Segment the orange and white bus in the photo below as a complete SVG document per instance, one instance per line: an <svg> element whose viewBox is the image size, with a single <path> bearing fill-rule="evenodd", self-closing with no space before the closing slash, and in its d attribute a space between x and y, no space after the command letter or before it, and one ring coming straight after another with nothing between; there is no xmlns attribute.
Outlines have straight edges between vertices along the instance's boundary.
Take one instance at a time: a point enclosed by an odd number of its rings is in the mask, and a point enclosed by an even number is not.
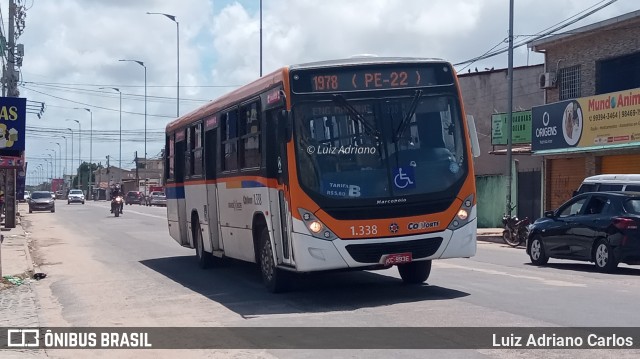
<svg viewBox="0 0 640 359"><path fill-rule="evenodd" d="M183 246L196 249L196 256L202 268L214 264L224 257L258 263L266 286L272 292L284 290L292 272L308 272L348 269L382 269L396 265L404 283L422 283L429 277L432 259L470 257L476 254L476 193L472 155L477 152L477 138L472 119L466 117L456 74L450 63L435 59L393 58L352 58L284 67L178 118L166 127L165 173L169 230L172 237Z"/></svg>

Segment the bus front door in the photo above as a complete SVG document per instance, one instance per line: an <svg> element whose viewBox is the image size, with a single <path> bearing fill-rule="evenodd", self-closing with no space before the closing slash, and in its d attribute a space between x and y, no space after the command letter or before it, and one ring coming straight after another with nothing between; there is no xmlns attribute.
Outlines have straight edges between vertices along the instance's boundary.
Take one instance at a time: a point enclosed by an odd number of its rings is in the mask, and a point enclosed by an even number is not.
<svg viewBox="0 0 640 359"><path fill-rule="evenodd" d="M283 264L288 265L294 265L293 257L291 251L290 229L291 225L290 207L287 194L285 190L289 187L287 145L290 139L290 134L291 129L289 125L288 114L280 109L268 112L267 121L277 125L271 127L275 132L275 141L271 142L273 151L268 151L275 154L270 163L276 175L279 189L270 191L271 200L272 224L274 239L276 244L278 261Z"/></svg>

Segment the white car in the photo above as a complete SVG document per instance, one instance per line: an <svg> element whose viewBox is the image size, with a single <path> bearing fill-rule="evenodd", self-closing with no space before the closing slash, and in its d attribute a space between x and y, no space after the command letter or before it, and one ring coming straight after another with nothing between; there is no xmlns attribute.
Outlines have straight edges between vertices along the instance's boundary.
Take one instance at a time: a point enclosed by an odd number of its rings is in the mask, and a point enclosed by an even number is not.
<svg viewBox="0 0 640 359"><path fill-rule="evenodd" d="M71 189L68 195L68 204L70 204L73 202L78 202L84 204L85 204L85 198L82 190L78 189Z"/></svg>

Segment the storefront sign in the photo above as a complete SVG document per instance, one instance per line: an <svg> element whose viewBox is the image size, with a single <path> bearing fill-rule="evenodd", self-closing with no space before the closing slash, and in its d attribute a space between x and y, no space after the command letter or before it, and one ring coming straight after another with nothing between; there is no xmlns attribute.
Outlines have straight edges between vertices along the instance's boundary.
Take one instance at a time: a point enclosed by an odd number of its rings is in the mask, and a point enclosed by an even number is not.
<svg viewBox="0 0 640 359"><path fill-rule="evenodd" d="M598 147L638 142L640 145L640 88L553 103L532 108L532 151L556 149Z"/></svg>
<svg viewBox="0 0 640 359"><path fill-rule="evenodd" d="M531 141L531 111L512 112L512 144L529 144ZM507 138L508 136L507 131L508 127L507 126L508 114L494 114L492 117L492 145L507 145Z"/></svg>
<svg viewBox="0 0 640 359"><path fill-rule="evenodd" d="M19 156L25 148L25 134L26 112L26 98L0 97L0 155Z"/></svg>

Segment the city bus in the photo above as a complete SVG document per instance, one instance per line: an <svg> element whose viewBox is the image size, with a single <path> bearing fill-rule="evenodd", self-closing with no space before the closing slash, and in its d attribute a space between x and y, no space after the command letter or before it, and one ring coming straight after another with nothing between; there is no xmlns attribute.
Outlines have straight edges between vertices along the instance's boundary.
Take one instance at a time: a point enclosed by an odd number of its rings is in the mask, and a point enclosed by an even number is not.
<svg viewBox="0 0 640 359"><path fill-rule="evenodd" d="M168 124L166 128L165 176L169 233L180 245L194 249L200 267L216 266L224 257L258 263L266 289L272 292L285 291L295 273L356 269L369 270L397 267L403 282L413 284L423 283L429 277L432 259L472 257L476 252L476 195L473 158L478 153L477 138L472 118L465 115L457 76L451 64L440 59L380 58L343 59L288 66L277 70L200 107Z"/></svg>

